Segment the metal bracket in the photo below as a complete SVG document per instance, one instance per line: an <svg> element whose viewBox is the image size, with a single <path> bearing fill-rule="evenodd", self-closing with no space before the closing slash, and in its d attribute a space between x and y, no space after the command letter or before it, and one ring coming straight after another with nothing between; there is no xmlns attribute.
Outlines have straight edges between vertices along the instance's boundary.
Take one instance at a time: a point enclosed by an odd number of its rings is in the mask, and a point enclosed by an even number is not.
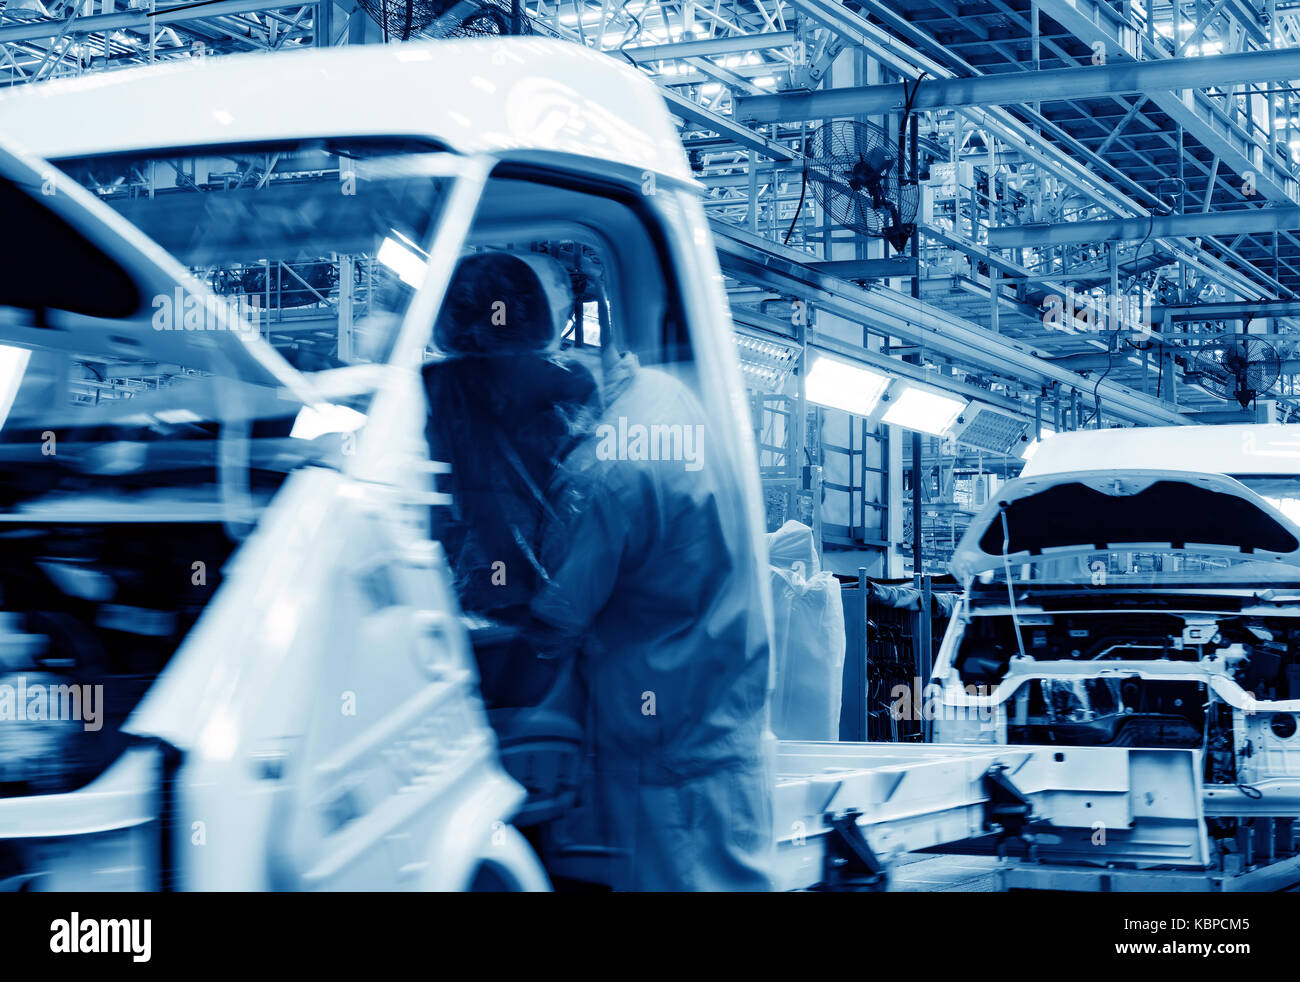
<svg viewBox="0 0 1300 982"><path fill-rule="evenodd" d="M986 825L998 824L1003 828L1002 838L1024 838L1024 828L1035 821L1032 802L1014 783L1007 775L1007 767L1003 764L994 764L983 775L982 781L987 798L985 809Z"/></svg>
<svg viewBox="0 0 1300 982"><path fill-rule="evenodd" d="M860 892L880 892L885 890L887 882L887 868L870 847L857 822L862 813L857 810L849 810L837 815L828 812L824 817L828 830L825 839L823 862L823 878L817 889L827 891Z"/></svg>

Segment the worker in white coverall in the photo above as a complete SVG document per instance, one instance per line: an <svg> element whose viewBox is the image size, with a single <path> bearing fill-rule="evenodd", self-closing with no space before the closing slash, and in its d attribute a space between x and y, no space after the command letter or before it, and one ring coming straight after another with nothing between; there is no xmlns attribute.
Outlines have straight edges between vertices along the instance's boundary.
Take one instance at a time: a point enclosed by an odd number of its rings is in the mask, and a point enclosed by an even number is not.
<svg viewBox="0 0 1300 982"><path fill-rule="evenodd" d="M557 870L565 870L565 853L585 857L577 877L623 890L766 890L772 837L770 758L764 753L770 654L757 590L764 589L748 536L736 473L728 455L709 445L712 431L700 404L684 384L665 370L638 366L634 357L606 351L602 425L565 459L548 494L553 515L543 530L540 557L548 576L531 604L545 651L572 661L576 710L584 716L587 747L580 806L551 827ZM618 426L679 425L700 439L695 459L635 459L618 446Z"/></svg>

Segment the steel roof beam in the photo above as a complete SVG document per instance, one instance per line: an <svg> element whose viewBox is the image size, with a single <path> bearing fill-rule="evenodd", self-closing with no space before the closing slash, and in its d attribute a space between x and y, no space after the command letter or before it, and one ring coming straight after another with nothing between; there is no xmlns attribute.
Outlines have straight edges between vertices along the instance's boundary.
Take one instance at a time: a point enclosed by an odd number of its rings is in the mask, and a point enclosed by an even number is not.
<svg viewBox="0 0 1300 982"><path fill-rule="evenodd" d="M1300 49L1285 48L1207 56L1121 62L1102 66L1001 73L964 78L924 79L911 103L915 110L1009 105L1081 99L1300 78ZM902 83L831 89L805 93L788 93L750 96L738 99L737 118L760 122L787 121L892 113L902 109L907 101Z"/></svg>
<svg viewBox="0 0 1300 982"><path fill-rule="evenodd" d="M1278 231L1300 230L1300 207L1290 207L1237 209L1225 211L1050 224L1011 226L989 229L988 244L995 248L1021 248L1118 241L1138 241L1171 237L1215 236Z"/></svg>
<svg viewBox="0 0 1300 982"><path fill-rule="evenodd" d="M676 41L664 44L633 46L622 49L621 53L638 62L678 60L690 57L707 57L774 49L795 44L798 38L796 31L778 31L694 41Z"/></svg>
<svg viewBox="0 0 1300 982"><path fill-rule="evenodd" d="M1297 192L1297 182L1288 165L1274 158L1270 149L1258 141L1206 93L1193 86L1186 92L1161 89L1150 91L1151 99L1165 115L1184 127L1186 133L1220 159L1236 175L1254 174L1254 191L1265 199L1294 202ZM1039 9L1086 45L1102 44L1111 62L1140 62L1151 63L1176 60L1166 56L1163 48L1147 41L1125 14L1102 0L1039 0Z"/></svg>
<svg viewBox="0 0 1300 982"><path fill-rule="evenodd" d="M1150 425L1186 424L1187 418L1168 404L1107 379L1092 381L1044 359L1038 349L1005 336L997 335L940 308L889 290L867 290L811 267L808 255L735 227L712 222L721 266L728 275L746 282L759 283L788 296L799 296L818 307L838 314L878 333L920 346L964 366L1032 384L1062 386L1091 394L1095 387L1108 415Z"/></svg>
<svg viewBox="0 0 1300 982"><path fill-rule="evenodd" d="M732 117L714 112L666 88L661 87L661 94L667 105L669 112L695 125L719 134L748 149L752 149L769 158L788 162L801 159L800 155L786 146L740 124Z"/></svg>
<svg viewBox="0 0 1300 982"><path fill-rule="evenodd" d="M1217 303L1194 303L1151 307L1152 321L1189 322L1221 320L1246 320L1259 318L1300 317L1300 301L1238 301Z"/></svg>
<svg viewBox="0 0 1300 982"><path fill-rule="evenodd" d="M297 7L303 4L292 0L279 5L273 0L217 0L217 2L177 4L172 8L158 8L152 17L144 10L133 10L114 13L76 17L68 33L77 35L125 30L147 31L151 20L159 26L281 7ZM0 44L54 38L59 36L67 25L66 19L0 26Z"/></svg>

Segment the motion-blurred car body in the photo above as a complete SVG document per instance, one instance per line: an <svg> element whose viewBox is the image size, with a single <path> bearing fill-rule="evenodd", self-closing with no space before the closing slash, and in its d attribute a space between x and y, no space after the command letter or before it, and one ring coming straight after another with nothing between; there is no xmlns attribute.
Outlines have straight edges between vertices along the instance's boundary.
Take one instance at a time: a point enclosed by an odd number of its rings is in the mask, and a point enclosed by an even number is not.
<svg viewBox="0 0 1300 982"><path fill-rule="evenodd" d="M65 719L0 721L0 881L13 889L544 889L547 876L513 822L533 797L503 769L480 697L470 624L462 614L430 516L449 505L424 435L428 409L419 376L445 283L465 248L544 249L567 260L579 289L572 347L598 361L600 338L616 334L645 361L685 366L713 420L735 420L743 399L724 295L705 219L673 128L653 87L609 59L572 46L513 40L314 52L279 61L233 57L35 86L0 99L0 166L0 191L30 222L24 248L66 258L61 267L11 254L0 294L0 337L10 370L0 448L5 498L0 523L0 690L103 693L100 729ZM709 465L728 469L746 504L740 523L757 583L763 552L751 436L741 425L708 443ZM521 750L532 763L548 760L546 741Z"/></svg>

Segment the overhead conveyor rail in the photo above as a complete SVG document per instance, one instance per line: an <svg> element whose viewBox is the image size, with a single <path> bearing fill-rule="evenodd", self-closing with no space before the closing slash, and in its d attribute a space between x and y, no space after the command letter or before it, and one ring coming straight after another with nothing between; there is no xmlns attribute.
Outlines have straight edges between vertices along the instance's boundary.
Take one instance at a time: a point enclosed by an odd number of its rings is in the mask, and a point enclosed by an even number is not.
<svg viewBox="0 0 1300 982"><path fill-rule="evenodd" d="M785 741L778 743L774 805L777 886L781 889L880 889L886 884L889 862L900 854L992 837L1002 838L1001 851L1043 863L1105 867L1113 863L1130 868L1207 869L1213 860L1205 828L1200 750L1093 747L848 743Z"/></svg>
<svg viewBox="0 0 1300 982"><path fill-rule="evenodd" d="M821 271L804 262L806 254L721 223L712 224L723 272L789 295L800 296L813 305L910 344L993 372L1047 385L1054 382L1069 389L1097 393L1108 413L1140 424L1155 425L1184 424L1190 420L1160 400L1105 379L1092 383L1078 374L1042 358L1040 352L1010 338L994 334L937 307L888 290L870 291Z"/></svg>

